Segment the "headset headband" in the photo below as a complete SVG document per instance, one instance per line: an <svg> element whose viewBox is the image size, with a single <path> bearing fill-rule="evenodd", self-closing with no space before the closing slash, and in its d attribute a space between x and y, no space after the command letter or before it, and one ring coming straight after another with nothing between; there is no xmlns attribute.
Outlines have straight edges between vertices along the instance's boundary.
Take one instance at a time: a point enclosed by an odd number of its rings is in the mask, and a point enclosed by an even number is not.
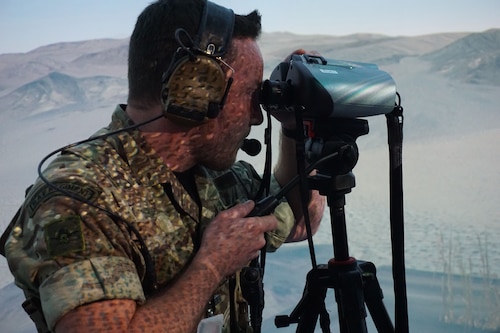
<svg viewBox="0 0 500 333"><path fill-rule="evenodd" d="M195 44L202 51L214 56L223 56L227 51L232 37L234 25L234 14L233 10L220 6L210 1L206 1L200 23L199 29L196 37Z"/></svg>

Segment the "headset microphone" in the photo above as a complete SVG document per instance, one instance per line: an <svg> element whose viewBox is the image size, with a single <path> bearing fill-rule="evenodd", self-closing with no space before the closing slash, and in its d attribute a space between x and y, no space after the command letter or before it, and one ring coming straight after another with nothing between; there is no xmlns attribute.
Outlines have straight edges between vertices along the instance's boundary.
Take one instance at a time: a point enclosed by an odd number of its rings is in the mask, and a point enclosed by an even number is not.
<svg viewBox="0 0 500 333"><path fill-rule="evenodd" d="M261 143L256 139L244 139L244 140L240 148L246 153L251 156L255 156L259 154L261 150Z"/></svg>

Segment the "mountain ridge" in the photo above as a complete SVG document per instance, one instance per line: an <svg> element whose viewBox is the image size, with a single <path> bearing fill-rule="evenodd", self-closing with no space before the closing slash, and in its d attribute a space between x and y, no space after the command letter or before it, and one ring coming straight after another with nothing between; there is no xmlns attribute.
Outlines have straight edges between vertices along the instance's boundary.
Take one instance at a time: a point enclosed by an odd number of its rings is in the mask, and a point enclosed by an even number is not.
<svg viewBox="0 0 500 333"><path fill-rule="evenodd" d="M500 29L491 29L481 33L477 33L471 34L453 42L445 47L425 55L423 58L432 62L433 66L432 69L437 71L452 79L477 84L487 84L500 85L500 76L496 74L500 68ZM454 57L452 56L460 53L460 57Z"/></svg>
<svg viewBox="0 0 500 333"><path fill-rule="evenodd" d="M500 75L496 75L500 69L500 29L491 29L480 33L444 33L411 37L401 36L394 37L374 34L356 34L344 36L314 35L299 35L281 32L273 33L263 33L259 41L265 63L265 79L276 65L291 51L300 47L310 50L316 49L326 58L349 60L376 63L380 68L393 76L399 89L403 92L404 102L409 101L408 107L419 111L417 123L422 124L422 133L415 133L414 137L432 134L433 124L443 124L447 122L440 112L435 112L434 107L442 110L439 91L449 91L456 95L459 89L472 92L463 96L471 99L481 87L495 87L500 85ZM128 39L101 39L87 41L58 43L40 47L27 53L0 55L0 119L5 120L50 112L89 111L97 107L110 107L125 100L128 89L127 68ZM459 95L452 100L453 107L446 113L456 114L460 105L469 105L468 100L461 104ZM426 87L435 86L423 93L433 100L430 106L422 97L412 98ZM496 119L491 109L486 106L484 119ZM483 61L477 66L467 66L479 58ZM450 126L460 132L466 125ZM464 113L467 119L471 118L470 114ZM433 130L441 131L440 125ZM489 95L481 93L487 100ZM457 121L462 117L456 117L452 121Z"/></svg>
<svg viewBox="0 0 500 333"><path fill-rule="evenodd" d="M14 53L0 54L0 97L24 84L40 78L52 71L56 71L75 76L108 75L126 77L128 38L123 39L99 39L75 42L62 42L39 47L26 53ZM349 44L370 42L371 45L385 41L394 41L409 40L405 44L417 43L422 50L416 53L429 52L435 49L437 44L446 44L467 35L467 33L447 33L409 37L394 37L372 34L355 34L343 36L317 35L299 35L288 33L263 33L259 41L266 63L274 65L274 59L281 59L295 48L316 49L330 57L335 56L335 47L345 51L338 53L340 59L344 54L353 60L363 61L363 56L353 51ZM81 65L99 57L102 61L94 68L87 67L82 70ZM110 56L115 63L109 63ZM352 50L346 54L345 49Z"/></svg>
<svg viewBox="0 0 500 333"><path fill-rule="evenodd" d="M65 109L69 111L76 109L83 111L100 106L103 102L106 106L110 100L121 100L126 97L126 91L127 83L125 79L107 76L102 75L84 78L79 78L54 71L36 80L28 83L18 88L11 93L1 98L2 105L2 109L9 110L10 115L8 117L6 112L0 113L0 119L5 118L15 119L28 117L31 115L36 115L53 110L60 110Z"/></svg>

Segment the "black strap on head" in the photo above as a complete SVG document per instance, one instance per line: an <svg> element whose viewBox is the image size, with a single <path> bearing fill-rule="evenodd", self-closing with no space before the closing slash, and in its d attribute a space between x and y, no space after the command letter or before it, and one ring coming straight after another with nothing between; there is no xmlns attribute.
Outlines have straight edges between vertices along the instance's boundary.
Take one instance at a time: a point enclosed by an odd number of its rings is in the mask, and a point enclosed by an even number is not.
<svg viewBox="0 0 500 333"><path fill-rule="evenodd" d="M221 56L226 53L232 37L234 25L234 14L233 10L218 5L210 1L206 1L205 4L198 32L195 41L195 45L202 51L214 56Z"/></svg>

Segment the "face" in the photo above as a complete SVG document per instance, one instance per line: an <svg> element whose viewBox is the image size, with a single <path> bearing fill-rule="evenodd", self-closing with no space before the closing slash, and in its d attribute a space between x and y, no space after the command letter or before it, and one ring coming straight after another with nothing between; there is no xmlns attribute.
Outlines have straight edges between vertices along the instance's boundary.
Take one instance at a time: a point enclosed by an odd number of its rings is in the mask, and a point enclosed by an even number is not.
<svg viewBox="0 0 500 333"><path fill-rule="evenodd" d="M246 39L233 39L231 47L232 53L231 59L236 59L229 64L234 70L233 81L224 107L217 118L209 121L204 128L204 144L200 146L199 156L201 163L210 168L217 170L228 169L234 162L238 151L245 137L249 134L251 126L262 124L263 118L258 96L263 74L263 62L260 50L255 40Z"/></svg>

